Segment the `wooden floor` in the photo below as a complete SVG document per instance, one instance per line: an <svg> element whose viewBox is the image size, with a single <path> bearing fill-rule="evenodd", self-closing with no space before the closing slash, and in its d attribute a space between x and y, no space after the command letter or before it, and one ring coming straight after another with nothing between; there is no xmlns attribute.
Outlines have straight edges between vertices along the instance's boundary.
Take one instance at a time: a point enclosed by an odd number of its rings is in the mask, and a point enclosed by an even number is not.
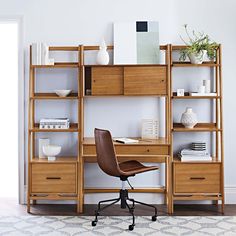
<svg viewBox="0 0 236 236"><path fill-rule="evenodd" d="M175 210L173 215L180 216L211 216L222 215L220 211L220 206L212 205L199 205L195 204L193 205L175 205ZM35 205L31 207L31 214L36 215L78 215L76 212L76 206L74 205L62 204L64 205L54 204L49 205L43 204L45 205ZM19 205L16 200L12 199L0 199L0 215L27 215L26 209L26 205ZM116 205L109 208L104 211L103 215L107 215L109 216L114 215L118 216L129 215L126 209L120 209L120 205ZM146 215L152 215L152 211L146 207L137 205L135 209L135 215L145 216ZM230 216L236 216L236 205L225 205L225 215ZM94 215L94 210L96 209L96 205L85 205L84 215L89 216ZM158 210L158 215L167 215L166 205L156 205Z"/></svg>

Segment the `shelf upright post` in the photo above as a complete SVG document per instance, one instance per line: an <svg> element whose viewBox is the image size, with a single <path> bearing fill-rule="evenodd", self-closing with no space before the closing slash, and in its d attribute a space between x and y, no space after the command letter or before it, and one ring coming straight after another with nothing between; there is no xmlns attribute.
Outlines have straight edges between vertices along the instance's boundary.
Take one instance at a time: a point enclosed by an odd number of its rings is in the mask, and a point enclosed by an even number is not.
<svg viewBox="0 0 236 236"><path fill-rule="evenodd" d="M219 74L220 96L220 133L221 142L220 146L221 160L221 187L222 201L221 208L223 214L224 212L225 194L224 191L224 149L223 124L223 100L222 102L223 94L223 90L222 73L222 47L220 43L219 48Z"/></svg>
<svg viewBox="0 0 236 236"><path fill-rule="evenodd" d="M82 148L83 148L84 127L84 47L83 45L79 45L79 56L78 61L79 65L78 82L78 93L79 99L78 104L79 102L78 111L79 132L78 139L79 146L78 159L78 197L77 210L78 214L83 212L84 200L84 162L82 154L83 152Z"/></svg>
<svg viewBox="0 0 236 236"><path fill-rule="evenodd" d="M170 185L169 192L170 190L169 197L168 212L169 214L173 214L173 183L172 185L173 181L173 127L172 108L173 104L172 95L172 45L170 44L168 44L168 54L169 52L168 61L168 67L169 75L168 73L169 85L168 89L169 99L169 132L170 138L169 136L170 146L169 167L169 173L170 177L169 178Z"/></svg>
<svg viewBox="0 0 236 236"><path fill-rule="evenodd" d="M33 136L31 131L30 130L33 126L34 122L33 115L34 117L33 108L33 100L30 98L32 98L34 94L33 87L34 79L34 74L35 72L33 67L32 66L32 46L30 46L30 60L29 67L30 65L29 84L29 88L28 107L29 107L28 112L28 164L28 174L27 193L27 211L29 214L30 210L30 202L31 182L31 160L33 152L32 144L32 140Z"/></svg>
<svg viewBox="0 0 236 236"><path fill-rule="evenodd" d="M215 67L215 88L217 96L219 96L219 67ZM215 114L216 124L216 128L219 129L219 102L217 98L215 101ZM215 132L216 140L215 147L215 151L216 159L218 162L219 158L219 132ZM219 56L219 46L216 51L216 64L217 64L221 63L219 61L220 54Z"/></svg>

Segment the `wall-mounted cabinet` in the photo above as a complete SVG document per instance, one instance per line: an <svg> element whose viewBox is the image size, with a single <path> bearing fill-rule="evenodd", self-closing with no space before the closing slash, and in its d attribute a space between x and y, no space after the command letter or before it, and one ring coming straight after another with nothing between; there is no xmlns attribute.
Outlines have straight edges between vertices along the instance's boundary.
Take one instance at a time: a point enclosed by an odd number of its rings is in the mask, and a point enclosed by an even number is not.
<svg viewBox="0 0 236 236"><path fill-rule="evenodd" d="M129 96L136 95L167 95L167 69L165 65L145 65L141 66L133 65L127 65L123 66L85 66L85 95L99 96L110 95L125 95Z"/></svg>

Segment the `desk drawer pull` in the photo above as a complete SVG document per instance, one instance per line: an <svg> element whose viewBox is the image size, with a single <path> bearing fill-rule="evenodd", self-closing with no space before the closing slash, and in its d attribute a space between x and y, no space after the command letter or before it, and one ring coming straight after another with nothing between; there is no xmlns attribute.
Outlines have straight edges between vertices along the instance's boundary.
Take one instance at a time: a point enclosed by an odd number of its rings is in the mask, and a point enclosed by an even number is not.
<svg viewBox="0 0 236 236"><path fill-rule="evenodd" d="M203 180L207 178L204 177L190 177L191 180Z"/></svg>
<svg viewBox="0 0 236 236"><path fill-rule="evenodd" d="M46 177L46 179L51 180L60 180L62 178L60 177Z"/></svg>

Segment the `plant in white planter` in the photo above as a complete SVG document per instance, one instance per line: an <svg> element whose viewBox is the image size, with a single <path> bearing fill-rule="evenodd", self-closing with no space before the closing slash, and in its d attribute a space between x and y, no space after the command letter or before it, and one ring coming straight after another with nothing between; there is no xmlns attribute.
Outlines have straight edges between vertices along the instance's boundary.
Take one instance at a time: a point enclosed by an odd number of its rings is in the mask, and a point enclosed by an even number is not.
<svg viewBox="0 0 236 236"><path fill-rule="evenodd" d="M218 46L217 42L212 41L208 35L204 33L192 31L192 35L191 36L188 30L187 25L187 24L184 25L186 36L187 34L188 42L184 40L182 36L180 36L183 41L187 47L181 50L180 53L180 61L185 61L187 57L189 58L191 63L194 64L202 64L203 61L206 56L207 55L210 60L214 60L215 58L215 53Z"/></svg>

